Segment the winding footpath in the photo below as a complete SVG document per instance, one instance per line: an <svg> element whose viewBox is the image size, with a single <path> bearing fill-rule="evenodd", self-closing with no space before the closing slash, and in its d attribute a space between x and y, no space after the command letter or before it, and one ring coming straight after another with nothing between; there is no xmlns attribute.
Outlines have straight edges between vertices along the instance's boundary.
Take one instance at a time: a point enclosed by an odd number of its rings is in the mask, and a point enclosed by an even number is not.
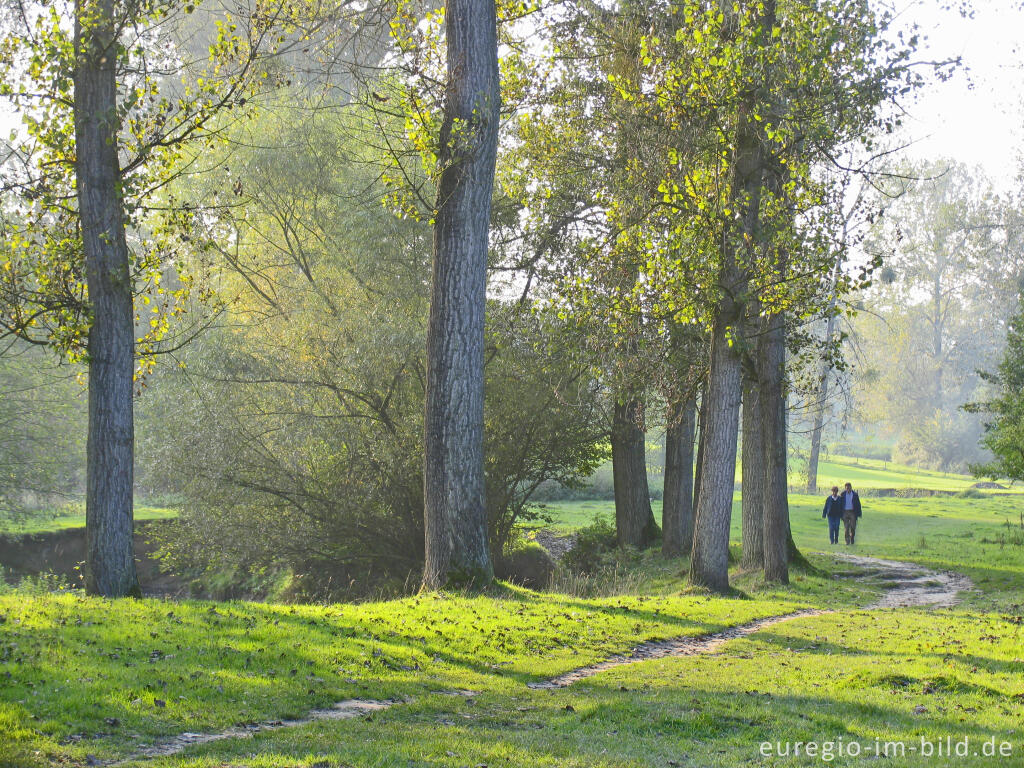
<svg viewBox="0 0 1024 768"><path fill-rule="evenodd" d="M865 609L876 610L921 607L951 607L959 602L959 593L975 588L969 578L959 573L935 571L913 563L833 552L835 559L853 566L852 570L835 574L835 578L854 577L875 582L887 588L881 597ZM714 633L647 642L634 647L630 653L616 655L602 661L575 669L552 678L526 684L530 689L549 690L564 688L612 668L656 659L713 653L730 640L750 635L774 625L796 619L834 613L823 609L805 609L779 615L766 617ZM217 733L185 733L140 749L123 759L103 764L112 767L130 763L175 755L195 745L236 738L247 738L262 732L305 725L319 721L368 717L402 702L394 700L348 699L325 709L312 710L304 718L269 721L236 727ZM470 691L452 691L451 695L472 695Z"/></svg>

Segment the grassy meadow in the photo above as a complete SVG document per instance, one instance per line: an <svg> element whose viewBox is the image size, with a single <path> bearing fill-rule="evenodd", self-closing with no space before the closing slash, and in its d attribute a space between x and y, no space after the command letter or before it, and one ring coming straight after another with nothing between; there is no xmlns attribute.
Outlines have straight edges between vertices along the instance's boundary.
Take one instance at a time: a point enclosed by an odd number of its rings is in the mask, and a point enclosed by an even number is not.
<svg viewBox="0 0 1024 768"><path fill-rule="evenodd" d="M352 605L300 605L143 599L114 602L34 587L8 588L0 596L0 766L89 766L132 758L124 765L160 768L278 768L476 766L690 766L694 768L879 764L871 749L891 750L886 766L1016 766L1024 753L1024 532L1019 521L1024 499L1016 494L907 498L873 498L866 489L856 554L902 559L968 574L977 587L954 609L911 608L868 610L882 586L859 578L832 579L832 572L852 570L831 557L827 536L818 497L792 496L792 533L815 570L795 572L789 587L766 587L753 575L734 572L735 595L722 598L695 591L684 582L686 560L664 560L655 551L627 555L606 596L593 598L500 585L483 594L424 594L400 600ZM561 690L533 690L527 684L622 653L644 640L697 635L802 608L824 608L831 612L789 621L728 642L714 653L649 661L611 669ZM140 749L184 732L212 733L240 724L285 720L351 697L394 701L392 708L362 718L318 722L190 747L177 756L132 759ZM611 502L563 502L546 508L560 530L571 530L612 512ZM942 742L974 751L952 762L920 754L921 745ZM791 754L794 742L819 744L817 756ZM1011 751L1012 758L987 755L988 746Z"/></svg>

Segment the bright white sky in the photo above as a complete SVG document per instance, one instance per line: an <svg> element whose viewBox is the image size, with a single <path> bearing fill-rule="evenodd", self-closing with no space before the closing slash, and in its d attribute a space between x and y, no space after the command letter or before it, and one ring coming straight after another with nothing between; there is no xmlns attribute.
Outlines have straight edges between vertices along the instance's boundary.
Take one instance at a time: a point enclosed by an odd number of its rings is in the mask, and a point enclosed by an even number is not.
<svg viewBox="0 0 1024 768"><path fill-rule="evenodd" d="M932 84L909 109L910 115L906 121L907 138L916 141L907 153L922 159L946 156L971 165L979 165L998 187L1007 191L1014 183L1024 147L1024 91L1020 88L1024 73L1024 11L1019 0L973 0L974 19L963 19L957 10L942 10L943 0L895 0L904 21L917 23L929 40L921 59L943 59L961 56L966 68L948 82Z"/></svg>

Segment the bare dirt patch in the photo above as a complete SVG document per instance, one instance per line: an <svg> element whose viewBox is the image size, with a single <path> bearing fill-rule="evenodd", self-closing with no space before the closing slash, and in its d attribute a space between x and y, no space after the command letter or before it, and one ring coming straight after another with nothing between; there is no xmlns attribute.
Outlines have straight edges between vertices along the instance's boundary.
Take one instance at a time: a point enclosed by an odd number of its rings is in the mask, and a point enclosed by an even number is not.
<svg viewBox="0 0 1024 768"><path fill-rule="evenodd" d="M858 570L850 576L886 583L890 588L868 609L877 609L907 607L952 607L959 602L958 593L973 589L973 584L969 578L959 573L935 571L913 563L840 553L835 553L835 558L856 566Z"/></svg>
<svg viewBox="0 0 1024 768"><path fill-rule="evenodd" d="M108 766L117 766L140 760L147 760L175 755L193 746L227 739L248 738L261 732L306 725L317 721L349 719L371 715L376 712L387 709L399 702L391 700L349 699L335 704L329 708L311 710L305 717L296 719L267 721L237 726L218 733L183 733L165 741L146 747L141 748L127 758L106 764Z"/></svg>

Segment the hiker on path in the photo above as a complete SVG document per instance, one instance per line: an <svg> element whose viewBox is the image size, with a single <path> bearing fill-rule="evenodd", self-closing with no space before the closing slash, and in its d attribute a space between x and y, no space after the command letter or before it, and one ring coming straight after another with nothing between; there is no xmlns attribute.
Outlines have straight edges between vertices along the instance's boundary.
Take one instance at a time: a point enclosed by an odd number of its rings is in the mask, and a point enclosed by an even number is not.
<svg viewBox="0 0 1024 768"><path fill-rule="evenodd" d="M838 486L833 486L831 490L831 495L826 497L822 517L827 518L830 544L838 544L839 533L839 529L843 516L843 501L840 496Z"/></svg>
<svg viewBox="0 0 1024 768"><path fill-rule="evenodd" d="M847 545L851 545L855 543L857 521L862 515L861 503L857 492L852 489L852 484L847 481L842 497L842 516L844 527L845 541Z"/></svg>

